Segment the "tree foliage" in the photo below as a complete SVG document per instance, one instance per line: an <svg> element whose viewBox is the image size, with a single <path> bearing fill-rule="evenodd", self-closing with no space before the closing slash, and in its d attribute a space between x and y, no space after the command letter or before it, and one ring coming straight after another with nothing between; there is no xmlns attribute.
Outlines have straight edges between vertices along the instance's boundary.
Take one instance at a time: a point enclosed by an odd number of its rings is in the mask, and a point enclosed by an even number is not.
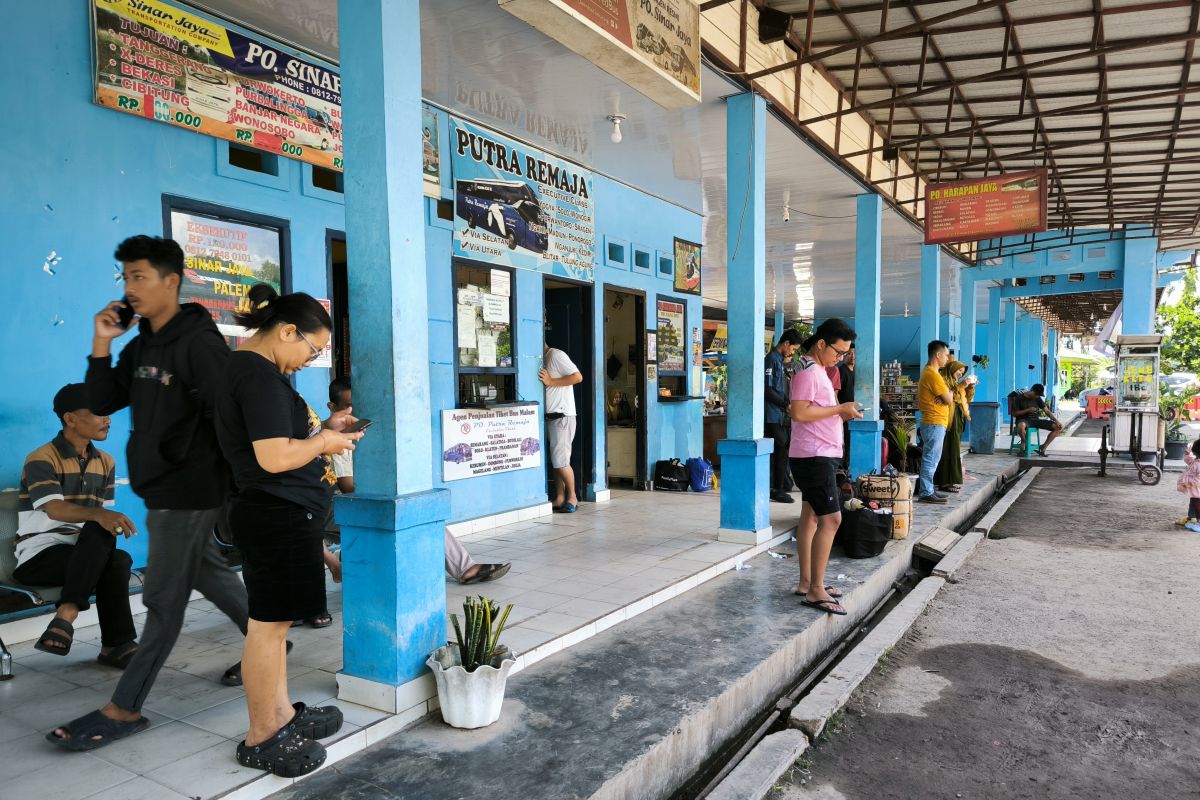
<svg viewBox="0 0 1200 800"><path fill-rule="evenodd" d="M1179 300L1173 304L1159 307L1156 320L1156 331L1164 335L1162 353L1162 372L1167 373L1183 371L1196 372L1200 367L1200 315L1197 310L1197 283L1195 270L1190 270L1185 274L1183 291Z"/></svg>

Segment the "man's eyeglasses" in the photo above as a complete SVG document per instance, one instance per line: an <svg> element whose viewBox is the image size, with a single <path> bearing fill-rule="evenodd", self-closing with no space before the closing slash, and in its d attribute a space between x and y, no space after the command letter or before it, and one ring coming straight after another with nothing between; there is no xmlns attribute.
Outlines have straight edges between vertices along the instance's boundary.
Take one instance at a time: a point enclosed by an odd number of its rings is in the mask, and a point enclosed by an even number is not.
<svg viewBox="0 0 1200 800"><path fill-rule="evenodd" d="M305 366L312 364L316 360L320 357L322 351L316 348L307 338L302 331L297 328L297 332L303 341L307 344L311 351L310 357L304 362Z"/></svg>
<svg viewBox="0 0 1200 800"><path fill-rule="evenodd" d="M841 350L837 348L830 345L830 349L837 354L838 359L840 360L846 357L851 351L851 349Z"/></svg>

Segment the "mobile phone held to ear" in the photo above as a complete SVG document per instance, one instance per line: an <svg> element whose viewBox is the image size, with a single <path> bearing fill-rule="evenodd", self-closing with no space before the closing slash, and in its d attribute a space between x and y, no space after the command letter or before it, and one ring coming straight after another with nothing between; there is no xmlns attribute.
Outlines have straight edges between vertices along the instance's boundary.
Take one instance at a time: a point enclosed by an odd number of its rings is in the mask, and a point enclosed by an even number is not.
<svg viewBox="0 0 1200 800"><path fill-rule="evenodd" d="M122 298L121 303L123 304L121 308L117 309L119 324L122 329L127 329L133 320L135 313L127 298Z"/></svg>
<svg viewBox="0 0 1200 800"><path fill-rule="evenodd" d="M360 418L352 425L343 430L344 433L356 433L364 431L372 424L372 420Z"/></svg>

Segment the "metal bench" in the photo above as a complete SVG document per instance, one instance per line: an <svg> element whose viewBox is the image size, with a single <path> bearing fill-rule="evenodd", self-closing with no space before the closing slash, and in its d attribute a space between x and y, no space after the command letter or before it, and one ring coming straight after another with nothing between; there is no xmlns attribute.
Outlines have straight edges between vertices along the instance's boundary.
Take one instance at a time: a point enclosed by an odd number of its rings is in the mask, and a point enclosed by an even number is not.
<svg viewBox="0 0 1200 800"><path fill-rule="evenodd" d="M61 598L61 587L31 587L18 582L13 575L16 564L14 548L17 524L17 514L16 510L18 495L15 491L0 494L0 592L16 593L26 596L35 607L52 606ZM143 574L141 570L131 570L130 589L140 589L143 583Z"/></svg>

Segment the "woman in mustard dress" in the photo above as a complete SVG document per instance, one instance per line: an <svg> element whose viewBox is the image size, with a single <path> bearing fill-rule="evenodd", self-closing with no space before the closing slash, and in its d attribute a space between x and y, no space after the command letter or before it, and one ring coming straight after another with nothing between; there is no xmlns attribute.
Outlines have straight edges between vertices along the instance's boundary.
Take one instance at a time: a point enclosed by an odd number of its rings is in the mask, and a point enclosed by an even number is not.
<svg viewBox="0 0 1200 800"><path fill-rule="evenodd" d="M955 360L946 365L941 371L953 395L953 410L947 431L940 461L936 470L934 483L941 491L957 493L961 491L963 480L961 453L961 440L967 422L970 418L969 403L974 398L975 388L974 381L966 378L967 365L960 361Z"/></svg>

